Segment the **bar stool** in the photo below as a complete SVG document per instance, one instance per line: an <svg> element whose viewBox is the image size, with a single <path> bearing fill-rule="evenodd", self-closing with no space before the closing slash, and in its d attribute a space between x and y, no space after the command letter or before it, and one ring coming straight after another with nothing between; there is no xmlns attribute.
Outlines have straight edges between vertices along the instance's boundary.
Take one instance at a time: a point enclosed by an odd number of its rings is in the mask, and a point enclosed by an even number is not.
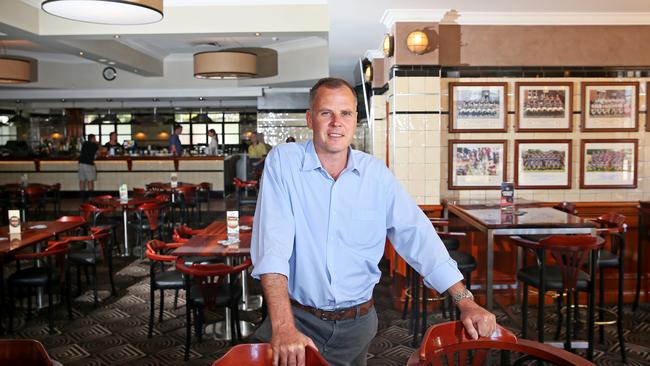
<svg viewBox="0 0 650 366"><path fill-rule="evenodd" d="M621 354L623 363L626 363L625 343L623 333L623 322L624 268L623 264L625 255L625 234L627 230L626 217L623 215L615 213L610 213L599 216L595 221L602 228L598 230L599 235L605 237L609 237L611 244L611 250L607 250L602 247L599 251L599 255L596 263L599 271L599 304L598 309L599 319L597 323L599 326L599 341L602 345L604 341L604 325L616 323ZM617 307L616 320L612 321L605 321L604 316L605 311L604 296L604 284L605 280L604 273L607 268L613 268L618 269L618 284Z"/></svg>
<svg viewBox="0 0 650 366"><path fill-rule="evenodd" d="M203 323L204 319L203 312L204 308L213 309L219 307L229 307L233 316L230 320L231 324L231 340L233 347L241 337L241 333L238 309L242 293L241 285L237 281L240 274L252 265L251 258L236 266L232 266L221 263L215 264L196 264L187 265L183 258L177 258L176 263L176 269L183 273L186 298L186 329L185 360L188 361L192 323L191 316L194 311L197 338L201 341Z"/></svg>
<svg viewBox="0 0 650 366"><path fill-rule="evenodd" d="M587 293L589 297L587 330L588 334L588 356L590 360L593 355L593 339L595 282L595 269L592 265L588 274L581 269L591 254L590 263L594 263L598 253L596 249L601 248L604 242L604 238L585 235L550 236L538 242L527 240L517 236L510 237L514 244L534 253L536 257L537 263L518 270L517 279L523 283L522 320L522 337L526 338L527 334L528 318L527 312L528 304L528 287L532 286L537 288L540 299L538 311L538 342L544 342L543 335L544 308L542 299L547 291L555 291L561 300L566 290L566 310L565 349L571 351L571 309L578 310L577 302L572 308L571 301L572 297L577 298L577 292L582 291ZM545 251L549 251L555 260L556 265L546 265L545 260Z"/></svg>

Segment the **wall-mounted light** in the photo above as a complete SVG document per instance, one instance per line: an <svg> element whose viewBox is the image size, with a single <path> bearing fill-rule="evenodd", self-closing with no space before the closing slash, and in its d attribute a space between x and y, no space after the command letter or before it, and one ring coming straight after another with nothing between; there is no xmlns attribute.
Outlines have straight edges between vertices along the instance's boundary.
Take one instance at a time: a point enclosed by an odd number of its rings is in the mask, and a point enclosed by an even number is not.
<svg viewBox="0 0 650 366"><path fill-rule="evenodd" d="M417 30L410 33L407 37L406 44L409 51L415 54L420 55L424 54L428 50L429 44L429 39L425 32Z"/></svg>
<svg viewBox="0 0 650 366"><path fill-rule="evenodd" d="M373 72L372 63L368 60L367 59L362 63L363 67L363 73L364 79L366 83L371 83L373 78Z"/></svg>
<svg viewBox="0 0 650 366"><path fill-rule="evenodd" d="M385 57L392 57L394 53L394 38L393 36L389 34L385 34L383 41L383 52Z"/></svg>
<svg viewBox="0 0 650 366"><path fill-rule="evenodd" d="M145 140L146 138L146 134L142 132L138 132L134 134L135 141L136 140Z"/></svg>

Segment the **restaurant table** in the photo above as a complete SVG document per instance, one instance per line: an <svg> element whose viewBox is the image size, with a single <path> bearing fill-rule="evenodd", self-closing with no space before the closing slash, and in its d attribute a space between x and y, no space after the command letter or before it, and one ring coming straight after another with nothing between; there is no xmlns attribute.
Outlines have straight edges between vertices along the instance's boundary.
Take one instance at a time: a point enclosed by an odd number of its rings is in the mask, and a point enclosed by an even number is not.
<svg viewBox="0 0 650 366"><path fill-rule="evenodd" d="M595 235L596 224L595 223L550 207L541 207L540 203L521 200L508 210L503 210L497 202L489 201L449 202L448 213L456 216L486 235L486 278L485 285L486 301L485 308L492 311L494 299L493 289L494 253L494 237L504 235L519 235L588 234Z"/></svg>
<svg viewBox="0 0 650 366"><path fill-rule="evenodd" d="M100 199L102 200L94 199L90 202L97 202L101 204L107 204L111 205L115 207L121 207L123 214L124 242L124 251L122 255L124 257L128 257L130 254L129 250L128 237L128 211L133 209L136 207L145 203L150 203L157 202L156 198L142 197L129 197L128 200L122 200L113 196L111 199Z"/></svg>
<svg viewBox="0 0 650 366"><path fill-rule="evenodd" d="M224 245L218 242L228 239L227 227L225 222L219 221L215 221L202 230L202 232L190 238L188 242L173 251L172 255L181 257L186 256L212 257L219 256L225 256L228 264L231 265L233 257L244 257L250 255L250 248L251 234L250 230L242 232L238 235L240 243L231 245ZM258 302L261 307L261 296L248 296L247 273L245 269L242 273L242 303L239 308L243 310L253 310L257 305ZM230 318L232 315L229 308L225 308L225 320L214 323L213 333L216 339L230 340ZM253 332L254 326L251 322L240 321L242 336L247 336Z"/></svg>
<svg viewBox="0 0 650 366"><path fill-rule="evenodd" d="M46 240L51 238L55 238L60 234L83 226L86 222L69 222L47 221L37 221L33 222L26 222L21 224L21 234L9 234L9 226L4 226L0 227L0 292L3 300L5 297L4 288L4 267L5 257L17 251L29 246L37 245ZM39 289L36 300L37 308L43 308L42 290ZM0 335L5 333L0 320ZM4 301L0 304L0 308L4 309ZM41 249L37 247L37 250Z"/></svg>

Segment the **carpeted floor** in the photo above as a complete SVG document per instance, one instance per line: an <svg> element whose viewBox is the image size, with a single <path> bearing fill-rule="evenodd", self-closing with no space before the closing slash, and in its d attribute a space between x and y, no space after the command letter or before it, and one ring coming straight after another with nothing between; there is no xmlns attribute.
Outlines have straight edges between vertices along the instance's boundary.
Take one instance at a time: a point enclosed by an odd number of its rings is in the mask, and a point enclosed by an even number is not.
<svg viewBox="0 0 650 366"><path fill-rule="evenodd" d="M87 291L73 301L74 319L69 323L63 306L57 306L55 314L56 333L48 334L46 313L38 314L29 321L25 321L24 310L19 310L13 334L5 337L38 339L43 343L51 356L65 365L209 365L231 347L229 342L214 340L207 335L202 343L193 342L189 362L183 361L185 309L182 295L179 299L178 308L173 309L173 293L167 291L163 323L155 322L154 336L147 339L147 325L149 313L149 294L148 265L146 261L117 258L116 263L117 270L115 278L119 296L109 297L107 274L104 269L100 268L100 307L93 308L91 292ZM392 309L390 298L390 279L385 276L375 290L375 296L379 317L379 331L369 350L368 365L403 365L414 349L411 345L412 338L408 332L408 320L402 320L400 312ZM650 306L646 304L635 315L626 310L625 334L629 365L648 365L650 361ZM615 327L606 327L605 344L596 346L595 362L600 365L621 365ZM546 319L546 330L550 338L554 331L555 315L549 314ZM497 315L499 324L509 327L512 321L502 312L498 310ZM246 320L259 321L260 311L241 313ZM429 324L443 321L441 314L437 312L429 316ZM214 320L221 318L221 314L209 314L208 318ZM535 309L531 307L531 319L535 319ZM519 316L518 309L512 308L513 313ZM259 291L259 287L253 285L253 291Z"/></svg>

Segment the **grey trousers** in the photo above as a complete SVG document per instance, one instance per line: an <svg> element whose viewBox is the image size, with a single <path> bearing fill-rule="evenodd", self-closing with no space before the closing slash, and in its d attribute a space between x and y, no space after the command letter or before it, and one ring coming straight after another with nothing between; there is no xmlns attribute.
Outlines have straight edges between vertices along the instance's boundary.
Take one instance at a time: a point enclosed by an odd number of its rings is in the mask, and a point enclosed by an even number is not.
<svg viewBox="0 0 650 366"><path fill-rule="evenodd" d="M313 340L320 352L331 366L365 366L368 348L377 331L378 321L374 306L366 315L351 319L339 321L325 321L299 308L292 306L295 323L298 330ZM272 333L270 318L268 316L252 337L253 342L270 342Z"/></svg>

